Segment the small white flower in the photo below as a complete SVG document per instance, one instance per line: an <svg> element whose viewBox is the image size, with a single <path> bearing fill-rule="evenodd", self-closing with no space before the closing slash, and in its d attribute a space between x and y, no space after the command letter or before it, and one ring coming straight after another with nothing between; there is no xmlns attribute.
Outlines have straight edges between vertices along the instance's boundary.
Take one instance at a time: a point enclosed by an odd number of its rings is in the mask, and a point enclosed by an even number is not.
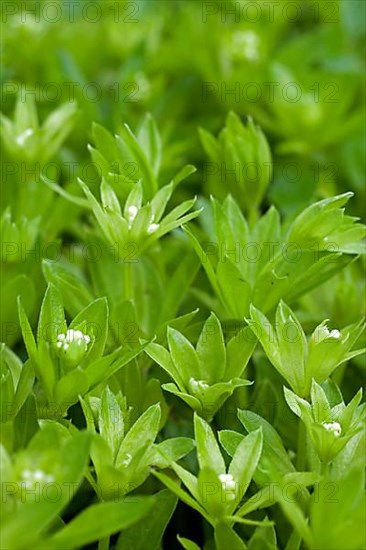
<svg viewBox="0 0 366 550"><path fill-rule="evenodd" d="M225 492L226 494L226 498L230 500L234 500L236 497L236 492L237 484L231 474L221 474L219 475L219 479L221 482L222 488Z"/></svg>
<svg viewBox="0 0 366 550"><path fill-rule="evenodd" d="M328 431L332 432L334 435L334 436L338 438L341 435L342 431L341 425L337 422L328 422L330 423L323 422L322 424L324 428Z"/></svg>
<svg viewBox="0 0 366 550"><path fill-rule="evenodd" d="M239 58L244 58L251 62L257 62L260 58L259 50L260 44L260 38L257 33L251 30L244 31L239 31L234 33L231 46L231 51L234 57Z"/></svg>
<svg viewBox="0 0 366 550"><path fill-rule="evenodd" d="M69 329L65 334L58 334L56 340L56 346L61 354L63 366L68 369L80 364L88 350L88 347L91 342L91 337L80 330Z"/></svg>
<svg viewBox="0 0 366 550"><path fill-rule="evenodd" d="M72 343L75 347L75 345L79 348L83 348L83 351L87 351L88 344L90 343L90 337L86 334L79 330L68 329L66 334L59 334L57 337L57 347L62 350L67 351Z"/></svg>
<svg viewBox="0 0 366 550"><path fill-rule="evenodd" d="M320 342L328 338L336 339L340 339L341 337L341 333L338 329L329 330L327 326L325 325L323 326L318 326L315 330L314 335L314 339L316 342Z"/></svg>
<svg viewBox="0 0 366 550"><path fill-rule="evenodd" d="M30 136L32 136L34 132L34 130L30 128L28 128L21 133L21 134L16 137L16 141L18 145L23 146Z"/></svg>
<svg viewBox="0 0 366 550"><path fill-rule="evenodd" d="M152 234L153 233L159 228L159 224L155 223L151 223L148 227L147 232L148 234Z"/></svg>
<svg viewBox="0 0 366 550"><path fill-rule="evenodd" d="M119 462L119 465L127 467L131 462L132 458L131 454L127 453L125 454L125 458Z"/></svg>
<svg viewBox="0 0 366 550"><path fill-rule="evenodd" d="M202 380L197 380L192 377L189 380L189 386L191 390L191 391L195 392L196 391L205 390L209 388L209 385L205 382Z"/></svg>
<svg viewBox="0 0 366 550"><path fill-rule="evenodd" d="M41 470L37 469L33 471L26 469L21 472L21 477L22 479L21 484L24 489L33 489L36 483L42 483L42 484L55 482L54 476L47 474Z"/></svg>
<svg viewBox="0 0 366 550"><path fill-rule="evenodd" d="M137 206L133 205L130 205L127 210L127 217L129 224L129 228L131 228L132 223L136 217L138 213L139 210Z"/></svg>

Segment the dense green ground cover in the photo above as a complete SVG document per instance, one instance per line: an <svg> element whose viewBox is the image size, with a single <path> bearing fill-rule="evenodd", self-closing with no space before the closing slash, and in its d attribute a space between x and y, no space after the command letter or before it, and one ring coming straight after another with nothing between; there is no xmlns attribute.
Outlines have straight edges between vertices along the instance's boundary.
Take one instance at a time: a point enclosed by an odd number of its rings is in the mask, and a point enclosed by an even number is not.
<svg viewBox="0 0 366 550"><path fill-rule="evenodd" d="M1 230L1 549L77 549L152 550L182 548L190 550L360 550L365 548L365 411L361 389L365 378L364 343L364 243L365 169L363 52L365 4L362 0L307 1L62 1L2 1Z"/></svg>

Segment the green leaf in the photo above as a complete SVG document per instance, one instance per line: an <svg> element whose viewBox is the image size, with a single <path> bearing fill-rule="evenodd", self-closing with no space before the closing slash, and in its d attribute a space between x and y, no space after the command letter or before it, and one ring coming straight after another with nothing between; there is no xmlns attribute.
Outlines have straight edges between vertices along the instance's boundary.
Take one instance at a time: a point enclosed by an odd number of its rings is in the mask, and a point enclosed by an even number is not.
<svg viewBox="0 0 366 550"><path fill-rule="evenodd" d="M28 129L37 130L39 126L38 121L38 117L35 99L35 96L32 94L25 94L24 98L22 94L18 94L15 109L14 117L14 121L15 131L18 136Z"/></svg>
<svg viewBox="0 0 366 550"><path fill-rule="evenodd" d="M360 526L365 525L366 517L365 513L364 472L364 467L360 465L352 468L340 479L335 482L327 479L320 483L312 498L310 517L310 521L313 537L313 550L319 550L325 548L336 548L340 550L357 550L365 547L366 541L365 530ZM332 522L328 529L324 528L330 517Z"/></svg>
<svg viewBox="0 0 366 550"><path fill-rule="evenodd" d="M257 430L252 432L241 441L236 449L229 467L228 473L232 475L234 479L238 482L239 488L238 501L240 501L247 489L258 464L261 455L263 443L262 429L260 428Z"/></svg>
<svg viewBox="0 0 366 550"><path fill-rule="evenodd" d="M162 384L162 389L179 397L184 401L195 411L201 414L202 412L202 405L200 401L195 397L187 393L179 391L176 385L172 383Z"/></svg>
<svg viewBox="0 0 366 550"><path fill-rule="evenodd" d="M220 522L215 527L215 538L216 546L217 550L246 550L246 546L244 542L234 530L226 523Z"/></svg>
<svg viewBox="0 0 366 550"><path fill-rule="evenodd" d="M224 515L227 507L226 498L227 496L218 476L214 470L206 466L199 469L198 482L199 500L203 507L207 510L209 514L215 521Z"/></svg>
<svg viewBox="0 0 366 550"><path fill-rule="evenodd" d="M225 450L229 456L233 457L239 445L244 439L243 435L231 430L222 430L218 432L219 442Z"/></svg>
<svg viewBox="0 0 366 550"><path fill-rule="evenodd" d="M276 533L274 527L258 526L254 532L248 543L248 550L277 550L277 544Z"/></svg>
<svg viewBox="0 0 366 550"><path fill-rule="evenodd" d="M142 181L144 189L144 194L146 199L151 199L157 190L157 182L153 171L147 157L141 147L136 138L127 124L124 124L121 128L121 135L115 135L117 143L121 143L122 147L126 147L131 156L137 164L142 174Z"/></svg>
<svg viewBox="0 0 366 550"><path fill-rule="evenodd" d="M33 332L22 304L20 297L18 297L18 305L19 321L25 346L29 357L34 361L36 360L37 356L37 347Z"/></svg>
<svg viewBox="0 0 366 550"><path fill-rule="evenodd" d="M306 395L308 389L306 386L306 380L305 365L307 357L307 340L301 325L292 310L281 300L276 311L276 333L286 380L290 380L295 391Z"/></svg>
<svg viewBox="0 0 366 550"><path fill-rule="evenodd" d="M108 444L112 451L112 455L115 459L124 436L124 421L122 412L115 396L107 385L101 396L99 423L99 432Z"/></svg>
<svg viewBox="0 0 366 550"><path fill-rule="evenodd" d="M117 468L121 461L124 461L127 455L132 456L139 450L148 448L154 441L159 430L160 418L160 404L156 404L149 407L138 419L127 433L120 446L116 459L116 464Z"/></svg>
<svg viewBox="0 0 366 550"><path fill-rule="evenodd" d="M175 366L168 351L162 346L153 342L144 349L147 355L163 368L173 380L177 383L180 388L184 388L184 383L182 378L179 373L179 369Z"/></svg>
<svg viewBox="0 0 366 550"><path fill-rule="evenodd" d="M123 531L119 537L116 546L116 550L131 550L132 547L135 550L160 550L162 537L176 507L178 500L177 496L172 493L169 490L165 489L154 495L154 500L153 505L154 513L148 515L144 515L143 519L131 527Z"/></svg>
<svg viewBox="0 0 366 550"><path fill-rule="evenodd" d="M226 362L227 362L225 375L225 379L229 380L233 378L242 376L243 373L253 353L257 343L256 338L250 334L249 336L250 329L248 327L244 327L233 337L229 341L226 347Z"/></svg>
<svg viewBox="0 0 366 550"><path fill-rule="evenodd" d="M177 481L175 481L167 475L156 471L152 471L153 475L159 479L162 483L166 485L168 489L178 496L180 500L195 510L201 515L210 523L213 523L210 517L205 511L187 492L182 489Z"/></svg>
<svg viewBox="0 0 366 550"><path fill-rule="evenodd" d="M169 467L171 463L179 460L191 452L195 446L194 442L191 438L183 437L178 437L174 438L168 439L154 446L154 450L153 455L152 464L161 468Z"/></svg>
<svg viewBox="0 0 366 550"><path fill-rule="evenodd" d="M312 539L311 532L305 516L298 504L292 498L291 500L286 497L286 492L284 489L286 481L280 478L277 472L272 468L270 468L270 474L274 482L273 485L273 491L274 497L279 503L285 515L295 529L309 547L312 547L311 541Z"/></svg>
<svg viewBox="0 0 366 550"><path fill-rule="evenodd" d="M2 529L2 545L10 550L23 550L32 546L38 539L40 535L56 518L69 501L73 495L73 490L80 482L88 462L90 441L89 434L81 433L67 441L61 448L57 448L57 462L53 466L53 471L59 488L58 499L51 498L41 499L38 503L27 502L14 513ZM44 446L40 452L45 452Z"/></svg>
<svg viewBox="0 0 366 550"><path fill-rule="evenodd" d="M59 550L71 550L82 547L95 541L127 528L141 520L153 507L156 500L152 497L134 497L127 501L98 503L90 506L84 510L74 519L58 532L45 542L43 548Z"/></svg>
<svg viewBox="0 0 366 550"><path fill-rule="evenodd" d="M200 369L202 373L202 378L210 384L223 379L226 367L226 352L224 340L220 322L213 312L206 321L204 325L197 344L197 353L200 364Z"/></svg>
<svg viewBox="0 0 366 550"><path fill-rule="evenodd" d="M277 364L280 360L277 340L276 333L274 332L271 324L265 315L252 304L250 307L250 312L251 318L246 320L248 324L261 343L268 357L277 368Z"/></svg>
<svg viewBox="0 0 366 550"><path fill-rule="evenodd" d="M116 194L113 189L103 178L101 184L100 189L102 204L105 209L113 212L118 215L122 215L122 212L120 204Z"/></svg>
<svg viewBox="0 0 366 550"><path fill-rule="evenodd" d="M189 165L184 166L174 177L171 181L172 182L169 182L173 184L173 188L175 189L179 183L197 171L196 167L188 164Z"/></svg>
<svg viewBox="0 0 366 550"><path fill-rule="evenodd" d="M77 402L79 395L84 395L89 388L89 382L86 373L77 367L61 378L56 384L54 390L54 398L61 407L63 413L73 404Z"/></svg>
<svg viewBox="0 0 366 550"><path fill-rule="evenodd" d="M263 432L263 446L262 455L260 461L260 466L265 470L270 466L276 471L283 475L287 473L295 471L295 469L291 461L280 437L274 428L264 419L255 413L249 410L238 410L238 418L248 432L253 432L262 426ZM254 476L256 479L257 475Z"/></svg>
<svg viewBox="0 0 366 550"><path fill-rule="evenodd" d="M309 403L304 399L303 399L290 390L284 386L284 394L286 401L292 412L301 418L305 421L311 420L311 407Z"/></svg>
<svg viewBox="0 0 366 550"><path fill-rule="evenodd" d="M159 172L162 154L162 145L160 135L154 118L148 112L138 132L137 139L142 149L145 153L149 162L152 167L155 177L157 177Z"/></svg>
<svg viewBox="0 0 366 550"><path fill-rule="evenodd" d="M243 277L237 266L231 260L227 254L218 264L217 271L217 279L223 298L223 304L229 313L235 318L242 318L248 314L249 303L251 292L251 288L249 282L243 278Z"/></svg>
<svg viewBox="0 0 366 550"><path fill-rule="evenodd" d="M212 161L217 162L221 155L220 146L217 140L213 137L211 133L207 132L204 128L199 128L199 133L201 141L206 153Z"/></svg>
<svg viewBox="0 0 366 550"><path fill-rule="evenodd" d="M199 464L201 469L205 468L214 470L213 471L218 475L225 473L226 471L225 463L220 451L218 444L208 423L196 414L195 413L194 418L195 437L197 446L197 455Z"/></svg>
<svg viewBox="0 0 366 550"><path fill-rule="evenodd" d="M321 386L319 385L313 379L311 389L311 398L313 415L315 422L327 422L331 421L331 408L328 402L327 396Z"/></svg>
<svg viewBox="0 0 366 550"><path fill-rule="evenodd" d="M122 348L118 348L109 355L101 357L101 358L87 366L85 370L90 384L89 389L93 388L101 382L107 379L113 375L119 370L131 362L136 357L140 354L142 350L146 347L147 343L131 350L122 351Z"/></svg>
<svg viewBox="0 0 366 550"><path fill-rule="evenodd" d="M189 379L193 377L197 380L202 380L204 374L198 359L197 352L185 336L178 331L168 326L168 332L167 334L169 347L172 360L177 371L182 373L182 377L186 385L188 385Z"/></svg>
<svg viewBox="0 0 366 550"><path fill-rule="evenodd" d="M41 341L46 341L51 343L56 341L56 335L66 331L66 323L60 295L57 289L51 284L49 284L46 291L42 304L38 323L37 334L37 341L39 346Z"/></svg>
<svg viewBox="0 0 366 550"><path fill-rule="evenodd" d="M164 301L163 302L160 315L160 322L163 323L175 316L179 306L189 288L190 288L199 268L199 263L195 253L193 252L188 252L181 260L176 270L171 275L165 287Z"/></svg>
<svg viewBox="0 0 366 550"><path fill-rule="evenodd" d="M177 537L178 540L185 550L201 550L199 546L195 543L187 538L181 537L178 534Z"/></svg>
<svg viewBox="0 0 366 550"><path fill-rule="evenodd" d="M70 267L62 264L59 262L48 260L43 260L42 265L42 270L45 278L48 283L52 283L60 291L65 308L73 317L81 310L87 306L94 299L91 293L88 289L87 283L82 274L81 271L76 276L76 270L74 270L74 266Z"/></svg>
<svg viewBox="0 0 366 550"><path fill-rule="evenodd" d="M183 229L189 237L194 250L199 258L208 278L211 285L214 290L216 295L220 297L223 304L224 300L219 286L217 280L216 275L208 256L195 236L185 225Z"/></svg>

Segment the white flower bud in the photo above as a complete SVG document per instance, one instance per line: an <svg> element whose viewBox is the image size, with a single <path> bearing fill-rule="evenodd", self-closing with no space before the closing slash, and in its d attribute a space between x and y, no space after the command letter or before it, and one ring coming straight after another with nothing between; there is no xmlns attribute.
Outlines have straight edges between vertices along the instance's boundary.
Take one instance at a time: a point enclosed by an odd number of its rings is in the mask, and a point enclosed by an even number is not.
<svg viewBox="0 0 366 550"><path fill-rule="evenodd" d="M225 494L227 500L233 500L236 498L236 494L237 484L231 474L221 474L219 475L219 479L221 482L222 488L226 494L226 496Z"/></svg>
<svg viewBox="0 0 366 550"><path fill-rule="evenodd" d="M313 335L313 339L317 342L320 342L324 340L329 338L336 339L340 339L341 337L341 333L338 329L334 329L330 331L326 325L322 326L318 326L315 330Z"/></svg>
<svg viewBox="0 0 366 550"><path fill-rule="evenodd" d="M127 217L129 222L132 223L136 217L138 213L139 209L134 205L132 205L128 207L127 212Z"/></svg>
<svg viewBox="0 0 366 550"><path fill-rule="evenodd" d="M159 224L155 223L151 223L148 227L147 229L147 233L150 234L154 233L159 227Z"/></svg>
<svg viewBox="0 0 366 550"><path fill-rule="evenodd" d="M334 436L338 438L341 435L342 431L341 425L337 422L328 422L330 423L323 422L322 424L324 428L328 431L332 432L334 435Z"/></svg>
<svg viewBox="0 0 366 550"><path fill-rule="evenodd" d="M82 331L78 330L68 329L66 334L62 333L57 336L56 346L60 351L64 353L65 358L72 364L76 364L81 361L82 358L87 351L89 345L91 341L91 339L89 335L83 333Z"/></svg>
<svg viewBox="0 0 366 550"><path fill-rule="evenodd" d="M257 62L260 58L260 38L258 34L251 30L247 30L243 31L238 31L233 34L233 38L231 43L229 46L231 52L234 57L240 59L244 58L251 62Z"/></svg>
<svg viewBox="0 0 366 550"><path fill-rule="evenodd" d="M192 394L200 394L209 388L208 384L202 380L197 380L192 377L190 377L188 385L190 390Z"/></svg>
<svg viewBox="0 0 366 550"><path fill-rule="evenodd" d="M119 461L119 465L122 466L127 467L131 462L132 458L131 454L127 453L124 456L126 457L123 460Z"/></svg>
<svg viewBox="0 0 366 550"><path fill-rule="evenodd" d="M46 473L39 469L33 471L26 469L21 472L21 486L27 490L30 490L34 488L36 483L45 484L54 482L55 478L51 475Z"/></svg>
<svg viewBox="0 0 366 550"><path fill-rule="evenodd" d="M19 146L23 146L28 139L28 138L34 134L34 130L30 128L28 128L21 133L21 134L16 137L16 141Z"/></svg>

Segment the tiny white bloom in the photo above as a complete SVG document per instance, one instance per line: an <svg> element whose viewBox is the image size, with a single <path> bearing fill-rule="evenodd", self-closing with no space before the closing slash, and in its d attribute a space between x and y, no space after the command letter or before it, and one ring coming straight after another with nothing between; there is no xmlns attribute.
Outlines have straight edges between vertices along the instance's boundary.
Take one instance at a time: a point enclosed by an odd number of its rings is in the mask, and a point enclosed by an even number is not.
<svg viewBox="0 0 366 550"><path fill-rule="evenodd" d="M57 337L57 347L66 351L68 350L71 344L73 344L81 348L85 351L87 351L87 347L90 342L90 337L86 334L79 330L68 329L66 334L59 334Z"/></svg>
<svg viewBox="0 0 366 550"><path fill-rule="evenodd" d="M42 483L42 484L54 482L55 478L51 475L46 473L39 469L33 471L26 469L21 472L22 479L21 484L25 489L30 489L34 488L35 483Z"/></svg>
<svg viewBox="0 0 366 550"><path fill-rule="evenodd" d="M189 380L189 386L192 391L203 390L205 390L209 388L209 385L205 382L202 380L197 380L192 377Z"/></svg>
<svg viewBox="0 0 366 550"><path fill-rule="evenodd" d="M244 31L239 31L234 33L231 45L231 51L234 57L239 58L244 58L251 62L257 62L260 58L259 48L260 46L260 38L257 33L251 30Z"/></svg>
<svg viewBox="0 0 366 550"><path fill-rule="evenodd" d="M33 135L34 131L33 129L29 128L28 128L21 133L21 134L16 137L16 141L18 145L23 146L30 136Z"/></svg>
<svg viewBox="0 0 366 550"><path fill-rule="evenodd" d="M131 463L132 458L131 454L127 453L125 454L125 458L119 462L119 465L128 467L127 466Z"/></svg>
<svg viewBox="0 0 366 550"><path fill-rule="evenodd" d="M337 422L328 422L330 423L323 422L322 424L325 429L333 433L335 437L339 437L341 435L342 431L341 425Z"/></svg>
<svg viewBox="0 0 366 550"><path fill-rule="evenodd" d="M159 224L155 223L151 223L148 227L147 232L148 234L152 234L153 233L159 228Z"/></svg>
<svg viewBox="0 0 366 550"><path fill-rule="evenodd" d="M221 480L222 489L227 493L226 496L229 500L234 500L236 497L235 493L236 491L237 485L232 475L230 474L220 474L219 477L220 482Z"/></svg>
<svg viewBox="0 0 366 550"><path fill-rule="evenodd" d="M336 339L340 339L341 337L341 333L338 329L329 330L327 326L325 325L323 326L318 326L315 330L313 337L316 342L320 342L328 338Z"/></svg>
<svg viewBox="0 0 366 550"><path fill-rule="evenodd" d="M88 347L91 342L91 337L80 330L68 329L66 334L58 334L56 340L56 346L63 354L64 366L68 366L68 368L76 365L82 361L83 357L88 350Z"/></svg>
<svg viewBox="0 0 366 550"><path fill-rule="evenodd" d="M137 215L139 210L137 206L133 205L130 205L127 210L127 217L130 224L133 222Z"/></svg>

